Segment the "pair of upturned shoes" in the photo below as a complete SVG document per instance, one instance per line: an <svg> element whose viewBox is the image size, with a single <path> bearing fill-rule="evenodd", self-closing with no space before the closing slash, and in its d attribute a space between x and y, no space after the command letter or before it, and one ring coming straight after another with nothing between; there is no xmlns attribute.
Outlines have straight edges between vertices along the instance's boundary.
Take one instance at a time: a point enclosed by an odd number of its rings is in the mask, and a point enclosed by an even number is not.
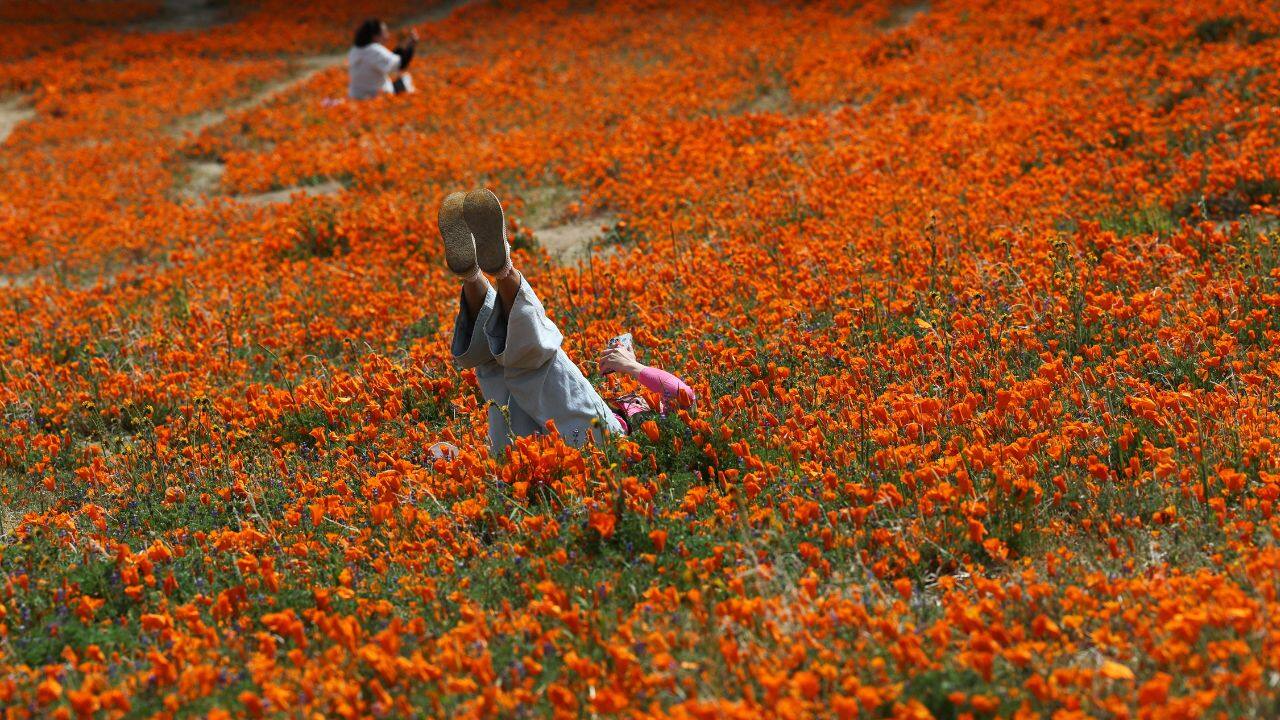
<svg viewBox="0 0 1280 720"><path fill-rule="evenodd" d="M445 246L446 263L450 270L468 280L479 276L481 270L500 279L513 272L503 210L500 201L494 193L487 189L477 189L467 193L456 192L447 196L440 205L438 216L439 230Z"/></svg>

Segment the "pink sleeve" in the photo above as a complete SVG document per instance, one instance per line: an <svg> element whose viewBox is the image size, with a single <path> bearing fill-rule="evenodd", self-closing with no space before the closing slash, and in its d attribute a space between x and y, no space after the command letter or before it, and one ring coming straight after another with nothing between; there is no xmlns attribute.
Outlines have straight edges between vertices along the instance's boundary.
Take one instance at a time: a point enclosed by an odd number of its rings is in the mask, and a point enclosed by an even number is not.
<svg viewBox="0 0 1280 720"><path fill-rule="evenodd" d="M678 400L682 393L686 394L690 405L697 399L693 389L677 377L670 373L660 369L651 367L646 367L638 374L637 379L645 388L658 393L665 399Z"/></svg>

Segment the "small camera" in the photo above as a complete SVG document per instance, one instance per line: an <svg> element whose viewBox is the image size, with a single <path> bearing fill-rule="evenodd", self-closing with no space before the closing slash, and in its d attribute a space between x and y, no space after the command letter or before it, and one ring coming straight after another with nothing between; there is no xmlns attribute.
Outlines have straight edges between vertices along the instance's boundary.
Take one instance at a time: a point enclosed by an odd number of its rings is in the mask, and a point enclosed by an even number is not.
<svg viewBox="0 0 1280 720"><path fill-rule="evenodd" d="M625 333L614 337L607 341L606 346L606 350L620 347L624 347L629 350L633 350L633 341L631 333ZM613 371L604 371L603 374L609 374Z"/></svg>

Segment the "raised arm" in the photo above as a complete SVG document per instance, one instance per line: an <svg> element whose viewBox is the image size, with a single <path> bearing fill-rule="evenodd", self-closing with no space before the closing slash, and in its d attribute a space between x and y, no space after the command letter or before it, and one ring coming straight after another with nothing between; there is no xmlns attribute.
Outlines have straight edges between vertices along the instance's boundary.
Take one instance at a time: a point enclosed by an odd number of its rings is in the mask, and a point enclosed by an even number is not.
<svg viewBox="0 0 1280 720"><path fill-rule="evenodd" d="M411 31L409 39L395 48L392 52L399 58L399 65L396 69L402 71L408 68L413 58L417 42L419 38L417 31L415 29Z"/></svg>
<svg viewBox="0 0 1280 720"><path fill-rule="evenodd" d="M606 349L598 359L599 367L606 372L620 371L634 377L646 388L657 393L666 401L674 401L677 406L692 407L696 400L696 395L690 386L674 375L658 368L646 366L638 362L630 349L624 346L617 346Z"/></svg>
<svg viewBox="0 0 1280 720"><path fill-rule="evenodd" d="M413 57L415 45L410 44L405 46L399 46L392 52L399 58L398 70L402 71L407 69Z"/></svg>
<svg viewBox="0 0 1280 720"><path fill-rule="evenodd" d="M677 405L684 407L690 407L696 402L696 395L690 386L673 374L659 368L644 366L635 377L646 388L661 395L663 399L675 401Z"/></svg>

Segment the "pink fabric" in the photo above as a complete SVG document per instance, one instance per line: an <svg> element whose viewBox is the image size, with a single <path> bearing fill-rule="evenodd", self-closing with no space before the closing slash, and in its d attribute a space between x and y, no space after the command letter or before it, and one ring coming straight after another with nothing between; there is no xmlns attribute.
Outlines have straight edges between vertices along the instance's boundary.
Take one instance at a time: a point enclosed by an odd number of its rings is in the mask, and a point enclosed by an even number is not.
<svg viewBox="0 0 1280 720"><path fill-rule="evenodd" d="M672 401L679 406L682 395L691 406L697 397L692 388L674 375L658 368L646 367L638 374L637 379L647 389L660 395L663 403L658 412L665 413L667 402ZM626 434L631 432L629 421L638 413L651 410L648 404L643 398L636 396L627 396L613 400L615 416L622 425Z"/></svg>
<svg viewBox="0 0 1280 720"><path fill-rule="evenodd" d="M614 415L622 425L624 434L631 434L630 419L639 413L651 410L647 402L639 396L630 395L614 399L613 404Z"/></svg>
<svg viewBox="0 0 1280 720"><path fill-rule="evenodd" d="M668 372L654 367L647 367L636 376L640 383L648 389L659 394L664 401L671 400L679 404L682 394L690 405L696 400L696 396L692 389L679 378ZM664 411L664 407L659 410Z"/></svg>

